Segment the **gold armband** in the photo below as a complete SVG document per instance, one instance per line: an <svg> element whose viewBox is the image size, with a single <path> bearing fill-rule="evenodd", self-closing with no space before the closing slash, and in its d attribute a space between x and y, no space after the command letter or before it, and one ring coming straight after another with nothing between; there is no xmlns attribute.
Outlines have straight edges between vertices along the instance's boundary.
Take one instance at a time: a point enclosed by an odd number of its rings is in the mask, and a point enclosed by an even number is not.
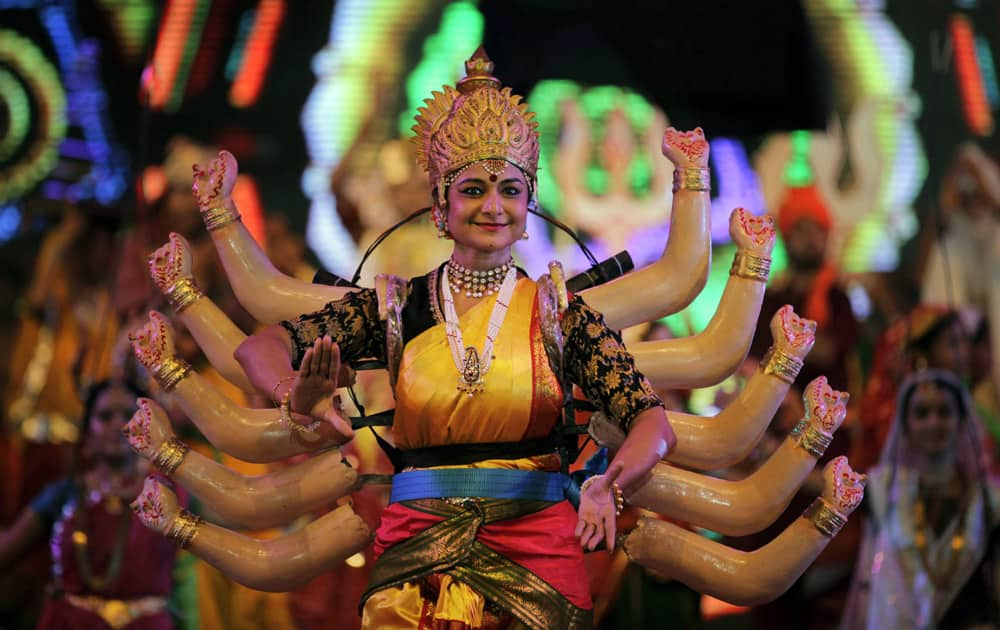
<svg viewBox="0 0 1000 630"><path fill-rule="evenodd" d="M834 537L842 528L847 523L847 518L841 515L828 504L822 497L818 497L814 501L805 511L803 517L812 522L818 531L828 538Z"/></svg>
<svg viewBox="0 0 1000 630"><path fill-rule="evenodd" d="M708 192L711 190L710 179L710 169L706 167L675 167L673 175L673 191L684 190L699 192Z"/></svg>
<svg viewBox="0 0 1000 630"><path fill-rule="evenodd" d="M203 210L201 214L206 228L210 232L220 229L234 222L241 220L241 216L238 211L222 206Z"/></svg>
<svg viewBox="0 0 1000 630"><path fill-rule="evenodd" d="M168 477L174 473L183 460L189 449L187 445L175 437L171 437L160 446L151 458L151 463L165 475Z"/></svg>
<svg viewBox="0 0 1000 630"><path fill-rule="evenodd" d="M204 296L191 278L184 277L175 282L165 293L166 297L175 310L176 313L180 313L197 300Z"/></svg>
<svg viewBox="0 0 1000 630"><path fill-rule="evenodd" d="M173 390L176 385L187 376L191 368L189 364L184 360L173 357L169 357L154 371L153 376L156 381L165 392L169 392Z"/></svg>
<svg viewBox="0 0 1000 630"><path fill-rule="evenodd" d="M181 549L187 549L195 538L197 534L198 528L202 522L202 517L193 514L185 509L181 509L172 522L166 533L167 538L176 542Z"/></svg>
<svg viewBox="0 0 1000 630"><path fill-rule="evenodd" d="M771 346L764 357L762 369L765 374L770 374L790 384L794 382L800 371L803 365L803 361L795 357L789 355L779 348L775 346Z"/></svg>
<svg viewBox="0 0 1000 630"><path fill-rule="evenodd" d="M758 256L742 250L738 250L735 255L730 270L730 275L763 282L768 280L772 259L762 256Z"/></svg>
<svg viewBox="0 0 1000 630"><path fill-rule="evenodd" d="M823 433L813 426L809 426L797 436L796 444L802 448L813 457L820 458L825 452L832 441L832 436Z"/></svg>

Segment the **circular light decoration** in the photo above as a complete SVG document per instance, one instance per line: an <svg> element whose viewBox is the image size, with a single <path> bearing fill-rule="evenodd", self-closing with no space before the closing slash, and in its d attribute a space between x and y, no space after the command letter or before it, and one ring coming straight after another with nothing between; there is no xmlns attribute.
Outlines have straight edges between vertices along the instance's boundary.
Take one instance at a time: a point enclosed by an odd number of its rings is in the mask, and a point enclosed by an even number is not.
<svg viewBox="0 0 1000 630"><path fill-rule="evenodd" d="M57 70L47 59L42 51L30 40L12 31L0 29L0 100L7 110L10 122L4 135L0 139L0 159L5 165L0 168L0 203L21 196L43 180L54 168L58 160L60 144L65 137L67 128L66 97ZM32 127L34 132L29 139L26 131ZM10 155L16 158L7 164Z"/></svg>
<svg viewBox="0 0 1000 630"><path fill-rule="evenodd" d="M6 133L0 139L0 162L6 162L23 142L28 132L30 125L30 100L23 86L14 75L5 69L0 68L0 108L6 109L7 123Z"/></svg>

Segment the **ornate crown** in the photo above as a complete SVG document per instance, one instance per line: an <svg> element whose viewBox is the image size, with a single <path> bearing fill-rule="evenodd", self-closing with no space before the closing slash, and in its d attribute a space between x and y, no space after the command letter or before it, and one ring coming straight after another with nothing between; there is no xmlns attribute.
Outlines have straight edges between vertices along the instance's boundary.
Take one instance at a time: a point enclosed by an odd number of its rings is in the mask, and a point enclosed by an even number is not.
<svg viewBox="0 0 1000 630"><path fill-rule="evenodd" d="M431 183L443 194L447 176L464 166L483 160L503 160L520 168L532 181L535 177L539 158L538 125L521 96L512 94L510 88L502 88L499 80L492 75L494 65L481 46L465 64L467 76L454 87L444 85L443 92L434 92L419 110L414 127L418 163L428 173Z"/></svg>

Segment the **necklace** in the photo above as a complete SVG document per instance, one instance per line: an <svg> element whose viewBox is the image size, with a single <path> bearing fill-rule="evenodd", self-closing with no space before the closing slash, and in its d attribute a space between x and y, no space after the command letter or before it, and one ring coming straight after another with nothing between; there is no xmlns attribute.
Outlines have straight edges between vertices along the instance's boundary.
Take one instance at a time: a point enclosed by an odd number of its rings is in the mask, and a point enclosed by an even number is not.
<svg viewBox="0 0 1000 630"><path fill-rule="evenodd" d="M454 258L450 258L447 263L448 270L452 279L452 291L457 294L464 290L466 297L481 297L498 292L503 281L509 271L514 268L513 257L502 265L489 270L475 270L469 269L456 262Z"/></svg>
<svg viewBox="0 0 1000 630"><path fill-rule="evenodd" d="M89 502L82 499L70 500L64 508L62 518L54 527L52 540L53 572L56 579L61 582L63 575L63 564L61 539L66 527L74 520L76 526L71 535L75 557L81 580L92 592L103 592L113 584L120 574L131 523L130 510L124 509L121 500L116 497L104 499L106 511L118 515L118 527L107 569L103 575L98 576L94 574L90 561L88 550L89 543L87 510Z"/></svg>
<svg viewBox="0 0 1000 630"><path fill-rule="evenodd" d="M457 390L470 396L485 389L484 378L493 360L493 346L503 324L516 283L516 268L509 266L501 285L489 321L484 345L481 355L473 345L465 348L449 280L451 269L449 265L443 276L443 289L444 313L446 332L454 363L459 373Z"/></svg>
<svg viewBox="0 0 1000 630"><path fill-rule="evenodd" d="M966 514L968 510L967 496L960 502L957 520L948 548L942 551L938 549L938 554L945 554L944 567L938 567L934 560L935 554L929 549L929 537L934 534L934 529L927 516L926 501L923 496L918 496L913 508L914 542L927 575L936 588L943 589L947 587L966 544L965 536Z"/></svg>

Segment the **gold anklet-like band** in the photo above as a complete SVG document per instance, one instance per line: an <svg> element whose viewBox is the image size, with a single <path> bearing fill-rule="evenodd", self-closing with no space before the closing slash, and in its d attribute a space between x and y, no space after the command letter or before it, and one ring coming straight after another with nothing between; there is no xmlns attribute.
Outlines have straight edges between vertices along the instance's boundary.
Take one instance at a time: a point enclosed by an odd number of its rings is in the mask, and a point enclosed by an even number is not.
<svg viewBox="0 0 1000 630"><path fill-rule="evenodd" d="M199 516L193 514L185 509L181 509L171 524L166 534L167 538L176 542L181 549L187 549L195 538L203 519Z"/></svg>
<svg viewBox="0 0 1000 630"><path fill-rule="evenodd" d="M843 516L831 507L822 497L818 497L814 501L806 510L803 514L804 518L813 523L817 530L825 536L831 538L835 536L843 527L847 523L847 518Z"/></svg>
<svg viewBox="0 0 1000 630"><path fill-rule="evenodd" d="M742 250L738 250L735 255L730 270L730 275L767 283L771 266L771 259L767 257L759 256Z"/></svg>
<svg viewBox="0 0 1000 630"><path fill-rule="evenodd" d="M241 220L241 216L239 212L223 206L206 209L201 212L205 226L207 231L215 231L232 223Z"/></svg>
<svg viewBox="0 0 1000 630"><path fill-rule="evenodd" d="M165 392L171 392L177 384L187 376L191 369L190 365L182 359L174 357L169 357L157 368L153 374L154 379Z"/></svg>
<svg viewBox="0 0 1000 630"><path fill-rule="evenodd" d="M187 445L176 437L171 437L158 448L151 459L151 463L166 476L171 476L181 464L189 449Z"/></svg>
<svg viewBox="0 0 1000 630"><path fill-rule="evenodd" d="M191 278L184 277L176 281L165 293L167 299L174 309L176 313L180 313L204 295Z"/></svg>
<svg viewBox="0 0 1000 630"><path fill-rule="evenodd" d="M772 345L763 358L762 369L764 373L773 375L790 384L794 382L798 375L803 365L803 361L795 357L789 355L779 348Z"/></svg>
<svg viewBox="0 0 1000 630"><path fill-rule="evenodd" d="M709 192L711 188L710 169L701 167L675 167L673 174L673 191L685 190L699 192Z"/></svg>

